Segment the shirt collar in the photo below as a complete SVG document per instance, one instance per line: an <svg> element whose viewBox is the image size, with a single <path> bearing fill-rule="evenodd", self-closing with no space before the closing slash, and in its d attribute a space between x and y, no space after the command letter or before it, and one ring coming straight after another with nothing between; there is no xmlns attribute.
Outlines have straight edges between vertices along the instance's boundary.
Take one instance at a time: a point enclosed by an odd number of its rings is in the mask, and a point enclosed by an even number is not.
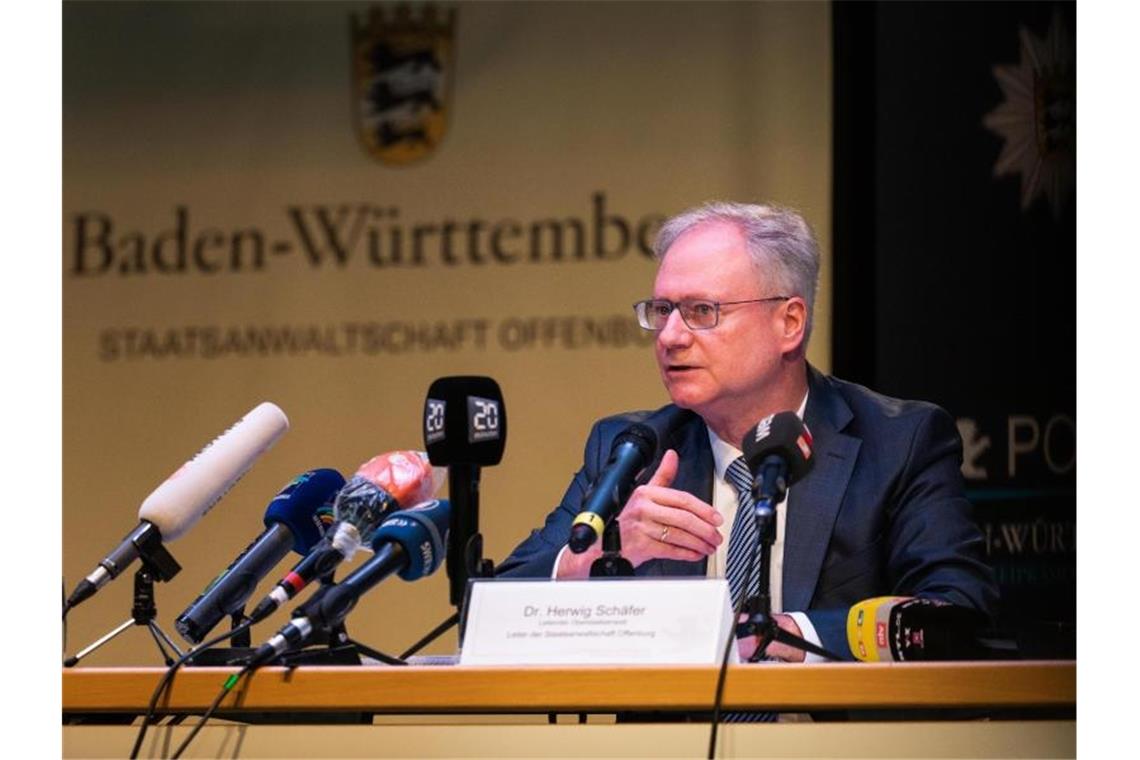
<svg viewBox="0 0 1140 760"><path fill-rule="evenodd" d="M733 445L720 439L711 428L706 426L713 457L715 474L718 479L724 480L727 467L738 458L742 456L742 451ZM805 412L808 395L806 390L805 394L796 412L797 416L802 420Z"/></svg>

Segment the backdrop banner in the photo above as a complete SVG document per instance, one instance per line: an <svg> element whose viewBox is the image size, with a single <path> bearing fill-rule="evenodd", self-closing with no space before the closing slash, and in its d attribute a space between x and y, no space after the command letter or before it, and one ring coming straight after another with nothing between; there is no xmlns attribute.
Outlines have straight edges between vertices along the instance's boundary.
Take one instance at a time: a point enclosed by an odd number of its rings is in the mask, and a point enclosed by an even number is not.
<svg viewBox="0 0 1140 760"><path fill-rule="evenodd" d="M1001 590L998 625L1006 635L1020 637L1025 656L1075 656L1076 588L1076 4L1025 2L981 4L893 3L837 4L837 132L847 143L836 150L835 372L888 394L934 400L957 418L964 445L963 473Z"/></svg>
<svg viewBox="0 0 1140 760"><path fill-rule="evenodd" d="M648 336L635 325L631 304L652 292L652 238L665 216L709 199L768 200L798 208L814 226L826 257L810 359L830 370L830 5L823 3L414 3L82 3L63 7L63 447L63 578L68 591L135 525L141 500L182 463L262 400L281 406L291 429L193 530L167 547L184 568L172 582L156 586L159 624L173 635L173 619L261 530L266 505L282 486L304 470L332 466L346 475L378 452L422 447L421 414L429 383L443 375L488 374L500 383L511 425L504 459L483 473L481 521L486 556L498 561L541 520L577 470L589 424L598 416L665 403ZM443 572L412 585L392 580L363 599L347 623L351 636L396 655L451 613ZM130 616L132 591L129 573L69 614L66 648L71 654ZM126 632L85 663L157 665L151 637L140 629ZM272 620L252 633L260 641L279 627ZM454 633L428 651L454 652Z"/></svg>

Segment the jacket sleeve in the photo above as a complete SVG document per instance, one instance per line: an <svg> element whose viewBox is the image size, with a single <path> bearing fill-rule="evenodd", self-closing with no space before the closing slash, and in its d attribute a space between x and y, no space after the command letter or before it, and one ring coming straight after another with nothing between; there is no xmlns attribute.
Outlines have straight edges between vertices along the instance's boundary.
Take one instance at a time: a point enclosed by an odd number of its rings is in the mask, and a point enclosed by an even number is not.
<svg viewBox="0 0 1140 760"><path fill-rule="evenodd" d="M576 472L559 505L548 515L542 528L534 530L496 569L496 577L520 577L551 578L553 571L553 564L559 552L568 541L572 522L580 510L583 494L596 477L603 448L604 420L594 424L585 446L583 466Z"/></svg>
<svg viewBox="0 0 1140 760"><path fill-rule="evenodd" d="M820 608L806 611L825 648L853 659L846 637L847 614L851 606L863 599L881 595L916 596L938 599L991 615L999 595L992 571L984 559L984 540L973 518L971 504L965 497L961 471L961 441L951 417L942 409L931 407L916 423L907 453L886 499L882 557L884 588L860 590L844 600L827 589L819 589Z"/></svg>

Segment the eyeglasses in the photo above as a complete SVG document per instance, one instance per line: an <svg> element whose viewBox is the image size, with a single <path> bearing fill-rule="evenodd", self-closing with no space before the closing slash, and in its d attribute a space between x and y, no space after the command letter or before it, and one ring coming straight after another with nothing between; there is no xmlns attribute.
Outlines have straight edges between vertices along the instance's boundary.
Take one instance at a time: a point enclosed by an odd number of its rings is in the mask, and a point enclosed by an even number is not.
<svg viewBox="0 0 1140 760"><path fill-rule="evenodd" d="M683 321L692 330L712 329L718 325L721 306L789 300L792 296L774 296L766 298L725 302L695 299L687 299L676 303L666 299L650 299L634 303L634 309L639 325L645 330L658 331L664 328L674 308L679 310Z"/></svg>

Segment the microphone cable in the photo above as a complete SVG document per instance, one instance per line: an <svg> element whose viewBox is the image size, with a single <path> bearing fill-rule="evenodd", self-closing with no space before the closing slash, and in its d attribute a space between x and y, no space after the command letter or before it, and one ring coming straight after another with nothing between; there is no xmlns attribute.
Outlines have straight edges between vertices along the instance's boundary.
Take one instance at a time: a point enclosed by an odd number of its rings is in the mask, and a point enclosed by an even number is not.
<svg viewBox="0 0 1140 760"><path fill-rule="evenodd" d="M154 719L157 706L163 694L172 685L173 676L180 667L203 650L216 645L235 636L251 627L253 622L248 618L233 629L217 636L202 643L187 652L170 666L165 673L152 694L149 704L134 745L129 756L130 760L136 760L149 726Z"/></svg>
<svg viewBox="0 0 1140 760"><path fill-rule="evenodd" d="M736 643L735 629L748 598L747 589L747 579L751 578L756 552L750 552L746 569L745 584L734 611L726 644L723 653L718 675L711 721L710 737L707 758L711 760L715 757L716 743L728 663L732 648Z"/></svg>
<svg viewBox="0 0 1140 760"><path fill-rule="evenodd" d="M255 669L256 665L248 664L237 673L232 674L227 678L218 694L189 734L183 741L172 756L172 760L178 759L216 710L224 698L245 675Z"/></svg>
<svg viewBox="0 0 1140 760"><path fill-rule="evenodd" d="M70 608L66 602L66 580L64 577L61 590L63 601L61 629L62 637L62 653L65 660L67 651L67 615Z"/></svg>
<svg viewBox="0 0 1140 760"><path fill-rule="evenodd" d="M338 609L335 605L331 605L327 613L321 608L325 601L314 595L306 604L316 601L316 609L304 617L311 619L315 616L318 624L324 627L338 624L351 609L357 599L374 585L401 568L408 569L409 551L399 538L392 539L385 536L385 527L390 523L386 521L378 530L380 536L386 539L381 548L374 542L373 546L377 555L366 568L362 568L339 585L327 588L345 588L350 581L355 585L347 586L350 603L347 608ZM256 654L246 662L240 671L228 677L216 697L187 737L171 757L178 758L216 711L223 699L248 673L276 659L280 654L272 644L267 644L258 649ZM437 563L429 563L431 568L419 567L414 579L434 570L438 567ZM449 503L437 501L429 504L427 508L449 509ZM262 661L260 655L268 645L271 656L268 660ZM242 626L253 622L246 620L226 636L234 635ZM301 639L306 639L314 626L310 623L308 632L302 632ZM442 555L433 551L432 556L442 561ZM414 508L404 512L408 514L415 512Z"/></svg>

